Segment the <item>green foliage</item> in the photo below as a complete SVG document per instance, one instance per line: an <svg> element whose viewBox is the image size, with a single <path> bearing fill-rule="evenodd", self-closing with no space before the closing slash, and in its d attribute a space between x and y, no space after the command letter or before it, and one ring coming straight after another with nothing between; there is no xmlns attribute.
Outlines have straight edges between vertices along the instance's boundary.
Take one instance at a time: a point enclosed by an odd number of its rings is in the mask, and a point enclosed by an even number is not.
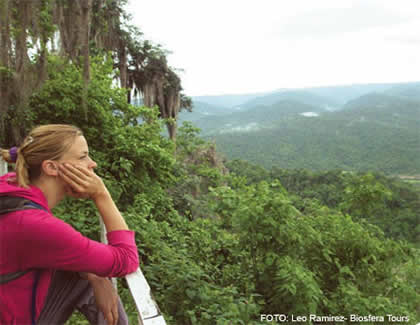
<svg viewBox="0 0 420 325"><path fill-rule="evenodd" d="M191 123L184 123L179 129L177 140L177 149L176 153L177 161L177 178L176 185L169 190L174 201L174 205L178 212L193 219L200 217L212 217L213 213L210 208L208 192L209 187L216 187L222 185L227 171L223 164L223 159L216 151L214 144L205 142L198 137L199 129L193 127Z"/></svg>
<svg viewBox="0 0 420 325"><path fill-rule="evenodd" d="M377 173L373 174L355 173L338 170L333 170L326 172L314 172L300 169L296 170L289 170L277 168L273 168L269 171L258 166L253 165L245 161L235 160L227 164L228 169L233 173L247 179L249 183L265 180L269 182L278 179L291 195L293 205L305 214L319 214L323 205L349 214L355 217L367 219L371 223L380 227L388 237L405 240L418 245L420 236L420 230L418 226L420 202L420 191L413 186L396 178L390 178Z"/></svg>
<svg viewBox="0 0 420 325"><path fill-rule="evenodd" d="M133 213L126 216L131 229L135 229L139 239L139 249L142 259L146 276L161 307L175 323L190 324L248 324L250 319L258 312L258 307L255 303L252 295L243 295L230 281L230 272L231 268L225 269L231 262L234 266L236 259L230 255L229 247L234 246L236 241L229 233L221 231L213 221L200 219L192 223L174 212L166 221L148 220L137 215L137 206L133 206Z"/></svg>
<svg viewBox="0 0 420 325"><path fill-rule="evenodd" d="M376 181L373 174L369 173L357 179L347 185L344 191L345 194L344 201L340 206L343 211L352 212L353 215L363 217L365 218L379 210L383 209L386 205L386 201L390 200L392 196L392 192L387 189L380 183Z"/></svg>
<svg viewBox="0 0 420 325"><path fill-rule="evenodd" d="M273 309L284 310L288 310L290 314L301 315L305 315L309 313L314 314L317 312L318 306L323 299L323 293L316 279L315 274L306 267L288 256L279 259L277 263L277 270L274 279L275 286L270 301Z"/></svg>
<svg viewBox="0 0 420 325"><path fill-rule="evenodd" d="M391 313L409 315L414 320L416 307L420 297L412 287L416 281L415 277L402 278L396 274L397 265L410 265L414 260L415 251L406 246L385 238L379 228L366 223L361 224L354 222L350 217L319 208L319 213L301 214L292 206L287 194L281 188L262 182L236 190L224 188L213 191L220 213L226 213L222 218L232 218L231 229L239 236L239 250L247 252L249 258L242 261L249 269L255 284L256 293L264 297L265 303L262 312L292 314L312 313L337 315L364 314L382 314Z"/></svg>

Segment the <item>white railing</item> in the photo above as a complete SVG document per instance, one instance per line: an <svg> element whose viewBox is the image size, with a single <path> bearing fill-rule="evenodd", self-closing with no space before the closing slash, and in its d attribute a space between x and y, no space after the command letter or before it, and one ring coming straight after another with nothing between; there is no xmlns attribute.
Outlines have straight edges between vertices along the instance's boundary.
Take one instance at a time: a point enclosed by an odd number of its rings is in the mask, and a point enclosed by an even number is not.
<svg viewBox="0 0 420 325"><path fill-rule="evenodd" d="M125 276L127 283L139 313L139 325L167 325L155 301L152 296L150 287L147 282L139 267L135 272ZM103 243L107 243L106 236L106 229L101 217L100 219L101 231L101 240ZM113 278L114 287L116 283Z"/></svg>
<svg viewBox="0 0 420 325"><path fill-rule="evenodd" d="M8 171L8 167L7 162L5 162L0 156L0 176L6 174Z"/></svg>
<svg viewBox="0 0 420 325"><path fill-rule="evenodd" d="M139 267L136 272L130 274L125 277L139 313L139 325L167 325L159 310L158 306L152 296L150 287ZM102 220L100 217L101 233L101 240L103 243L107 243L106 234L106 229ZM8 170L6 162L0 158L0 176L6 174ZM114 286L116 287L116 281L113 279Z"/></svg>

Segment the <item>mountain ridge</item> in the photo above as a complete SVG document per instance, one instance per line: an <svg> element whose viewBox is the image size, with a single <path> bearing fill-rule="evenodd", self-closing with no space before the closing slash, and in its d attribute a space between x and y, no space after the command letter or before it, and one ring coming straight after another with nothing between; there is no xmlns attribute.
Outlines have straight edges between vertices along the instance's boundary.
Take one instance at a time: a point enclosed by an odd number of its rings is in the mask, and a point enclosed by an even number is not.
<svg viewBox="0 0 420 325"><path fill-rule="evenodd" d="M412 96L401 97L389 94L394 92L403 93L409 88L408 94L412 94L413 85L409 84L386 91L367 93L346 102L338 111L328 111L317 105L307 105L296 100L281 101L271 105L261 105L245 109L236 110L228 114L207 116L194 122L195 125L202 129L202 137L212 138L220 150L230 159L244 159L268 168L275 166L286 168L306 168L314 170L342 169L347 170L373 170L391 174L420 174L420 167L417 163L420 159L420 101Z"/></svg>
<svg viewBox="0 0 420 325"><path fill-rule="evenodd" d="M354 84L313 87L299 88L283 88L265 92L257 93L250 93L204 96L192 96L193 101L200 101L217 106L232 107L238 106L245 103L245 102L258 97L270 96L287 92L295 92L306 91L319 96L328 98L336 102L341 105L343 105L350 100L372 92L382 92L393 89L393 87L395 92L402 90L399 88L405 89L413 87L420 87L420 81L416 81L412 82L379 83Z"/></svg>

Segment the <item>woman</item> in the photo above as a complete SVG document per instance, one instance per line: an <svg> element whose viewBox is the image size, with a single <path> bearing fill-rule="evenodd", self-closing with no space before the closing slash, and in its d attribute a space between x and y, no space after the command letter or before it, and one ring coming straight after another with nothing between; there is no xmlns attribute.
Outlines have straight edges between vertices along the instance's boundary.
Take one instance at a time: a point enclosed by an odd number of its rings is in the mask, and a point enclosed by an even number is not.
<svg viewBox="0 0 420 325"><path fill-rule="evenodd" d="M0 178L0 199L23 198L30 200L32 205L24 210L8 212L0 214L0 276L23 271L28 272L15 279L0 285L0 324L63 324L70 316L75 308L84 313L91 323L106 324L127 324L127 318L116 293L107 277L121 277L136 270L139 263L137 250L134 238L134 232L129 230L103 182L93 171L97 165L89 156L88 145L82 133L78 128L68 125L45 125L33 129L20 147L1 151L3 159L11 163L16 162L16 172L7 174ZM103 219L107 231L108 245L99 243L83 236L66 223L52 215L51 211L65 196L92 199Z"/></svg>

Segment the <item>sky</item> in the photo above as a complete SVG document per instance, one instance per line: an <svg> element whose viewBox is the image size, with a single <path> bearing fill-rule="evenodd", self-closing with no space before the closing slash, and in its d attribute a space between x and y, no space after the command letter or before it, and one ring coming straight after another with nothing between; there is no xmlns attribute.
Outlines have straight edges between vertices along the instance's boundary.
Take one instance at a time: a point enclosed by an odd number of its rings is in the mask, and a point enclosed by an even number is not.
<svg viewBox="0 0 420 325"><path fill-rule="evenodd" d="M186 96L258 93L284 89L367 83L382 83L420 81L420 0L414 0L175 0L130 0L127 9L132 15L132 23L140 28L146 38L172 52L168 57L168 63L172 68L183 69L179 73Z"/></svg>

